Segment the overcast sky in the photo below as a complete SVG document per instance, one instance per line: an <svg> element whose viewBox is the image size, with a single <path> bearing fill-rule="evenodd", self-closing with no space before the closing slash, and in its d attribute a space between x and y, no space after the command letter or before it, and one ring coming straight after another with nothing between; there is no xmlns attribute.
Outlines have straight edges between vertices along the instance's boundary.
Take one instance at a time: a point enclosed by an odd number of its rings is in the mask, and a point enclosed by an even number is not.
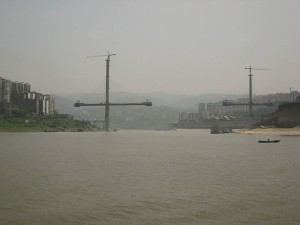
<svg viewBox="0 0 300 225"><path fill-rule="evenodd" d="M44 93L66 93L103 92L105 88L105 57L86 59L90 55L105 54L109 51L118 55L111 57L111 91L152 92L160 91L165 93L195 95L211 93L238 94L248 93L248 71L245 67L267 68L271 71L253 71L253 94L289 92L290 88L300 91L300 0L93 0L0 0L0 76L10 80L30 83L32 90Z"/></svg>

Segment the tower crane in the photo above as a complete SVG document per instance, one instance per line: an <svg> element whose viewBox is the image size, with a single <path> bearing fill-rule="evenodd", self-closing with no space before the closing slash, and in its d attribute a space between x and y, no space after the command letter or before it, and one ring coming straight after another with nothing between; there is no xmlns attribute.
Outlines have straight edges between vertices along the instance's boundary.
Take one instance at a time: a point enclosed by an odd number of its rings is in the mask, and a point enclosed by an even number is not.
<svg viewBox="0 0 300 225"><path fill-rule="evenodd" d="M250 117L253 117L253 108L252 93L252 79L253 73L252 75L252 70L269 70L271 69L257 68L252 68L250 64L250 67L244 69L249 70L249 76L248 74L249 78L249 109Z"/></svg>
<svg viewBox="0 0 300 225"><path fill-rule="evenodd" d="M105 130L108 131L109 131L109 105L110 107L109 100L109 76L110 58L112 56L116 56L116 54L112 54L108 51L106 55L101 55L87 56L87 58L98 57L102 57L107 56L106 63L106 94L105 111Z"/></svg>
<svg viewBox="0 0 300 225"><path fill-rule="evenodd" d="M106 99L105 103L95 103L97 104L92 103L86 104L87 103L76 102L74 105L74 107L88 106L105 106L105 122L104 120L105 127L105 131L109 131L109 110L110 106L133 105L139 105L152 106L152 102L151 102L148 100L144 102L140 103L110 103L109 100L109 77L110 57L112 56L116 56L116 54L111 54L108 50L107 54L103 55L86 56L88 57L86 58L99 57L107 57L106 62Z"/></svg>
<svg viewBox="0 0 300 225"><path fill-rule="evenodd" d="M250 116L252 119L253 115L253 105L269 106L273 106L273 103L253 103L252 96L252 79L253 73L252 75L252 70L269 70L271 69L257 68L252 68L251 65L247 68L247 67L244 69L249 70L249 103L234 103L230 101L227 100L223 101L222 105L224 106L237 105L249 105L249 110Z"/></svg>

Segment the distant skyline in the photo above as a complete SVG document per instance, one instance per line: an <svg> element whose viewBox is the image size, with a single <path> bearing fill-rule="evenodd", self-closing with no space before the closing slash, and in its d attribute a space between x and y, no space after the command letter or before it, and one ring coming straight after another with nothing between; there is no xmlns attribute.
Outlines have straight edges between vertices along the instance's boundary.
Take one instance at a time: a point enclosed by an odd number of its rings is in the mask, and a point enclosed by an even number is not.
<svg viewBox="0 0 300 225"><path fill-rule="evenodd" d="M105 58L87 58L87 56L105 54L109 51L118 55L111 57L111 91L150 92L162 92L172 94L196 95L213 93L228 94L248 94L248 72L244 67L267 68L271 71L253 71L253 95L284 92L292 90L300 91L300 0L162 0L158 1L142 0L53 0L49 1L33 0L0 0L0 76L14 81L22 81L30 83L33 90L45 93L58 93L62 94L100 92L105 92Z"/></svg>

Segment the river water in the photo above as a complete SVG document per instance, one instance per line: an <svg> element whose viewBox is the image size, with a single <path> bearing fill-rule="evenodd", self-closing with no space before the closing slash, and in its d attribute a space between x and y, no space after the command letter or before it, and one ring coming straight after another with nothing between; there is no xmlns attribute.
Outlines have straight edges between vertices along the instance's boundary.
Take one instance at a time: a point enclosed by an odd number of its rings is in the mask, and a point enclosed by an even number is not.
<svg viewBox="0 0 300 225"><path fill-rule="evenodd" d="M234 134L211 135L208 130L182 130L180 131L122 131L107 133L102 132L90 133L0 133L0 224L17 225L38 225L42 224L57 225L65 224L69 225L98 224L112 225L125 224L131 225L156 224L168 225L185 224L205 225L270 224L295 225L300 223L300 138L283 136L269 138L281 138L278 144L258 144L257 140L268 138L263 136Z"/></svg>

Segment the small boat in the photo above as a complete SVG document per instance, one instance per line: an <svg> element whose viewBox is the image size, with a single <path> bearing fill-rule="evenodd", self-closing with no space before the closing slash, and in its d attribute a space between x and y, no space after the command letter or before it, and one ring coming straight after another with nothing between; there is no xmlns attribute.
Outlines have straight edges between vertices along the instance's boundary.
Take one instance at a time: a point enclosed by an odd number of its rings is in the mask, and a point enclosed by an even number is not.
<svg viewBox="0 0 300 225"><path fill-rule="evenodd" d="M277 143L281 141L279 140L271 140L267 139L269 140L259 140L258 143Z"/></svg>
<svg viewBox="0 0 300 225"><path fill-rule="evenodd" d="M212 126L214 127L211 128L211 134L219 134L223 132L221 131L220 127L216 124Z"/></svg>

